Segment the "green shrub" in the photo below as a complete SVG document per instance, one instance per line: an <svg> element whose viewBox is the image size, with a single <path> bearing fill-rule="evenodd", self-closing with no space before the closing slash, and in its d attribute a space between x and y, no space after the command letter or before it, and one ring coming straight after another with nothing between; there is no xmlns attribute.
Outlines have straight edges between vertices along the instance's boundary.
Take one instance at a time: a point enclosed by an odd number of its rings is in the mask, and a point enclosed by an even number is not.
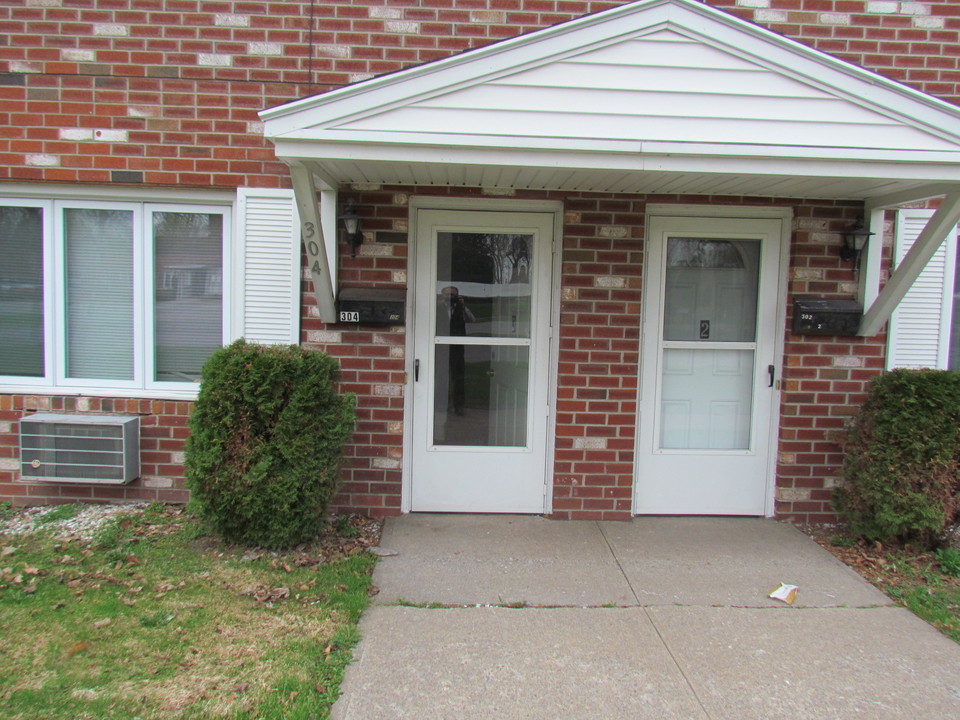
<svg viewBox="0 0 960 720"><path fill-rule="evenodd" d="M874 379L860 413L854 418L846 446L843 486L836 490L833 497L834 506L853 532L870 540L909 542L932 548L941 541L946 530L957 518L960 489L960 374L947 371L921 370L895 370Z"/></svg>
<svg viewBox="0 0 960 720"><path fill-rule="evenodd" d="M960 577L960 553L956 548L949 547L936 550L934 556L944 574L956 577Z"/></svg>
<svg viewBox="0 0 960 720"><path fill-rule="evenodd" d="M228 541L271 547L286 547L315 538L323 523L325 510L337 489L342 445L351 434L355 418L354 396L337 394L335 386L340 374L336 361L323 353L305 350L297 346L257 346L240 340L214 353L203 368L200 392L189 422L191 433L186 446L186 479L199 513Z"/></svg>

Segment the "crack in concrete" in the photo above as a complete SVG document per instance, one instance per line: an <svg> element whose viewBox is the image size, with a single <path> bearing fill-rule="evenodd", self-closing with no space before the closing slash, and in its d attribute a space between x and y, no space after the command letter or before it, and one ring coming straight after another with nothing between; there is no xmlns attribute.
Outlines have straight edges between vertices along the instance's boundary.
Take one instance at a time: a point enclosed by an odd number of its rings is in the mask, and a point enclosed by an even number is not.
<svg viewBox="0 0 960 720"><path fill-rule="evenodd" d="M604 530L603 526L598 521L596 525L633 596L637 606L642 609L655 632L662 646L670 657L674 664L707 720L712 720L712 717L689 677L669 646L648 610L641 605L639 597L617 554L613 545Z"/></svg>
<svg viewBox="0 0 960 720"><path fill-rule="evenodd" d="M607 536L602 525L597 521L596 526L604 540L610 552L612 557L631 592L635 600L636 606L642 606L639 597L619 559L613 545Z"/></svg>

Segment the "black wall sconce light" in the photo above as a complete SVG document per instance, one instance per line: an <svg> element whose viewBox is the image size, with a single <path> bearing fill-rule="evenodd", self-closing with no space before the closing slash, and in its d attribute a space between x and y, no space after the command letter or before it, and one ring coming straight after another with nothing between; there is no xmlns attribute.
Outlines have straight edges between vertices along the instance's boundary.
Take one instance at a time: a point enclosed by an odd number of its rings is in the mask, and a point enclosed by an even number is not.
<svg viewBox="0 0 960 720"><path fill-rule="evenodd" d="M864 227L862 219L858 219L851 228L843 233L843 244L840 249L840 258L844 261L853 263L853 267L855 271L859 270L861 254L867 242L871 236L875 234Z"/></svg>
<svg viewBox="0 0 960 720"><path fill-rule="evenodd" d="M353 200L349 200L344 212L340 217L346 236L347 241L351 248L351 256L356 257L357 247L362 244L363 238L361 227L361 219L357 214Z"/></svg>

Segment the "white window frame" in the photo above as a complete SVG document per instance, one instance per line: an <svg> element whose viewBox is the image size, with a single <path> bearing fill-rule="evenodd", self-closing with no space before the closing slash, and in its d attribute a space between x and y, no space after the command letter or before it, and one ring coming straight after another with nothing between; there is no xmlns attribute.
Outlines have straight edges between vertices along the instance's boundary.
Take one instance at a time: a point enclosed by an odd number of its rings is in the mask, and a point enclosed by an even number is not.
<svg viewBox="0 0 960 720"><path fill-rule="evenodd" d="M220 214L222 218L221 259L221 270L223 274L221 306L221 331L220 346L230 343L230 309L233 305L232 288L233 284L229 269L233 266L230 250L230 240L233 236L233 208L213 205L196 205L187 207L179 204L144 203L142 223L144 241L142 245L144 250L143 269L142 317L144 382L145 387L149 390L171 389L188 391L197 389L197 382L155 381L155 348L156 330L154 321L153 302L155 291L154 239L152 235L152 218L154 212L184 212L212 214Z"/></svg>
<svg viewBox="0 0 960 720"><path fill-rule="evenodd" d="M44 353L44 374L40 376L23 376L1 375L2 381L1 388L6 384L17 390L22 387L45 388L52 387L55 367L54 346L55 328L51 316L55 303L54 264L48 260L54 256L52 223L53 213L53 204L52 200L1 197L0 206L11 207L38 207L43 210L41 219L42 235L43 281Z"/></svg>
<svg viewBox="0 0 960 720"><path fill-rule="evenodd" d="M143 379L142 373L143 331L141 319L143 315L142 250L145 240L142 230L142 205L119 202L100 202L60 200L53 202L53 218L54 254L52 258L45 258L45 263L53 263L55 283L54 287L55 305L49 314L45 306L45 321L54 326L55 367L53 385L64 389L85 388L92 386L102 389L141 389ZM133 274L133 380L73 378L67 376L67 304L65 281L67 274L64 229L64 212L71 209L96 210L116 210L132 212Z"/></svg>
<svg viewBox="0 0 960 720"><path fill-rule="evenodd" d="M60 189L37 188L23 192L7 192L5 187L0 206L42 207L44 350L44 373L42 377L0 375L0 392L62 392L70 394L191 399L197 396L198 382L160 382L153 380L153 347L147 344L154 338L152 303L154 282L153 275L152 212L157 211L218 213L223 215L222 260L222 344L228 344L232 339L235 275L234 240L235 198L233 194L213 193L187 199L184 193L131 193L121 189L110 190L117 200L105 201L98 198L95 189L79 189L74 193ZM64 208L133 210L134 217L134 379L129 381L66 378L66 361L65 308L63 214Z"/></svg>

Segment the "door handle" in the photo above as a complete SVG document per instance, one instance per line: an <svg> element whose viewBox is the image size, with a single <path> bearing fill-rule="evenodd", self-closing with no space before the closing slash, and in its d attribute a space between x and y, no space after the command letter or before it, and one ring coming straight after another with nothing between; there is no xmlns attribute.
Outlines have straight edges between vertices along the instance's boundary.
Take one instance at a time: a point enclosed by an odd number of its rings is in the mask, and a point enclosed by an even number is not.
<svg viewBox="0 0 960 720"><path fill-rule="evenodd" d="M420 361L419 359L415 359L414 366L414 379L416 383L419 379Z"/></svg>
<svg viewBox="0 0 960 720"><path fill-rule="evenodd" d="M773 387L775 379L775 366L771 364L772 365L768 365L768 387Z"/></svg>

